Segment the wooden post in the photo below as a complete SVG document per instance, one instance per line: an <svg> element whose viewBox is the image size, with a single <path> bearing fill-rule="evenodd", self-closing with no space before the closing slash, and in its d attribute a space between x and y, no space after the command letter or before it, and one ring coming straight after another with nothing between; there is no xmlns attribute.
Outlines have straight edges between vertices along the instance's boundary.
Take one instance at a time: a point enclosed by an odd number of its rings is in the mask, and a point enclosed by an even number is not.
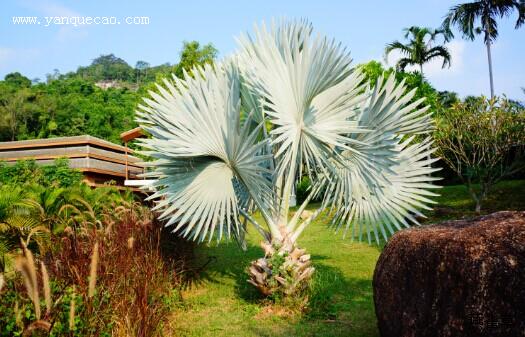
<svg viewBox="0 0 525 337"><path fill-rule="evenodd" d="M128 176L128 146L126 141L125 144L125 178L127 181L129 177Z"/></svg>

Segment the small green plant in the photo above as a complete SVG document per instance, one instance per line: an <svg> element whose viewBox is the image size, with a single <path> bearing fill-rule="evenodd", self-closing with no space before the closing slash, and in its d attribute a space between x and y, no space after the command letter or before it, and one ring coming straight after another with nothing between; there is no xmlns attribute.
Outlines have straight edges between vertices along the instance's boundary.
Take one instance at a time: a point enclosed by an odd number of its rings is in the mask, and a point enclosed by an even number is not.
<svg viewBox="0 0 525 337"><path fill-rule="evenodd" d="M80 171L70 168L66 158L60 158L55 160L52 165L42 166L37 165L34 160L22 160L18 161L13 165L9 165L4 162L0 162L0 185L15 185L20 186L34 184L40 185L47 188L52 187L66 187L78 185L82 179L82 175Z"/></svg>

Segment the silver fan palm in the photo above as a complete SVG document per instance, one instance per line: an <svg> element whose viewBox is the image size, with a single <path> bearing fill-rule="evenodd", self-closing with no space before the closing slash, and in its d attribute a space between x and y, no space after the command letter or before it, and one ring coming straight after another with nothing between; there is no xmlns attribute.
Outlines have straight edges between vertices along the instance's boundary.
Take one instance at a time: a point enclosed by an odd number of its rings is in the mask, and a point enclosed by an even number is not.
<svg viewBox="0 0 525 337"><path fill-rule="evenodd" d="M312 26L306 22L281 22L255 27L255 34L240 36L238 53L218 64L197 69L182 79L166 80L138 109L139 122L153 137L143 140L144 153L155 160L148 163L153 169L145 176L155 179L156 193L149 198L156 200L161 219L183 236L203 240L225 234L243 240L246 223L251 223L264 238L265 257L253 262L250 268L250 281L266 294L278 291L288 294L303 290L314 270L305 251L296 246L300 233L325 209L333 218L332 224L351 232L351 237L374 239L377 243L402 227L417 222L416 216L422 216L419 210L431 202L432 176L431 139L415 142L414 136L428 133L433 126L428 107L421 107L422 100L413 101L414 92L407 93L403 83L396 84L393 76L370 85L359 71L352 67L350 55L340 44L321 36L314 36ZM289 201L294 186L303 175L309 175L313 183L310 193L292 217L289 213ZM312 198L323 195L322 206L302 220L301 215ZM282 266L272 266L275 253L285 258ZM262 216L264 224L259 223L251 214L256 208Z"/></svg>

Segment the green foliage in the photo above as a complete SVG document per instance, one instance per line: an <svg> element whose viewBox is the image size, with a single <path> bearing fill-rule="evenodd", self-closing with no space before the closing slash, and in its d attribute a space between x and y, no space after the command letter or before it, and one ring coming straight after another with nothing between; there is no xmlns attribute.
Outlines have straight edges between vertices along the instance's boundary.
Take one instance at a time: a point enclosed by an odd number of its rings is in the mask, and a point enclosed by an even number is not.
<svg viewBox="0 0 525 337"><path fill-rule="evenodd" d="M481 204L485 199L493 185L500 180L525 169L525 109L521 109L507 100L489 100L483 97L479 98L471 97L463 103L456 103L449 109L445 109L442 114L437 120L437 129L434 136L438 149L438 154L443 160L461 179L467 186L472 197L476 202L476 211L480 212ZM473 186L479 183L479 189Z"/></svg>
<svg viewBox="0 0 525 337"><path fill-rule="evenodd" d="M94 189L80 182L83 176L79 171L69 168L66 159L57 159L54 165L44 166L39 166L33 161L19 161L14 165L0 164L0 259L10 252L20 247L21 240L25 241L29 249L35 252L43 252L49 247L49 233L59 234L68 226L89 225L96 226L99 222L101 215L123 205L131 207L135 201L135 196L130 192L121 192L112 186ZM0 270L4 269L5 261L1 261Z"/></svg>
<svg viewBox="0 0 525 337"><path fill-rule="evenodd" d="M101 55L93 60L90 66L84 67L79 67L76 73L83 79L98 82L98 81L109 80L132 81L134 80L134 69L130 66L122 59L117 57L113 54L106 55Z"/></svg>
<svg viewBox="0 0 525 337"><path fill-rule="evenodd" d="M194 67L198 65L213 64L214 59L217 57L218 50L211 44L207 44L202 46L196 41L186 42L186 40L183 44L183 49L180 55L180 61L174 68L174 73L177 77L182 78L184 71L190 72Z"/></svg>
<svg viewBox="0 0 525 337"><path fill-rule="evenodd" d="M26 77L22 75L18 72L13 72L15 73L10 73L6 75L4 79L6 83L15 87L20 88L26 88L31 86L31 80L30 80Z"/></svg>
<svg viewBox="0 0 525 337"><path fill-rule="evenodd" d="M136 126L133 120L133 110L139 98L137 94L125 88L110 88L106 90L99 88L89 81L76 78L55 80L47 84L38 84L29 88L20 89L9 85L6 81L0 82L0 141L55 137L88 134L115 142L119 142L119 136L121 132Z"/></svg>
<svg viewBox="0 0 525 337"><path fill-rule="evenodd" d="M47 188L52 186L57 187L64 187L78 185L82 179L82 175L80 171L69 168L68 164L68 160L64 158L60 158L55 160L53 165L41 166L37 165L34 160L25 160L17 161L15 165L10 165L4 162L0 162L0 185L18 185L16 186L37 184Z"/></svg>
<svg viewBox="0 0 525 337"><path fill-rule="evenodd" d="M41 108L33 115L33 123L27 127L26 135L20 135L18 139L29 138L47 138L55 136L69 136L87 134L115 142L120 142L120 133L136 126L133 113L135 106L139 99L136 93L124 88L110 88L104 90L87 81L79 79L55 80L46 85L42 84L35 87L37 95L37 105Z"/></svg>
<svg viewBox="0 0 525 337"><path fill-rule="evenodd" d="M153 67L144 61L137 62L136 68L131 67L123 60L112 54L101 56L93 60L91 66L79 67L77 71L62 75L57 71L48 77L48 82L31 85L31 81L19 73L7 74L4 81L0 81L0 141L5 141L80 135L87 134L114 142L120 142L119 134L137 126L134 120L134 111L142 96L149 90L156 89L154 83L174 73L178 76L182 76L184 70L189 71L196 65L212 64L218 52L211 44L201 45L195 41L184 43L179 64L172 65L168 63ZM111 81L113 86L103 90L94 83Z"/></svg>
<svg viewBox="0 0 525 337"><path fill-rule="evenodd" d="M203 45L196 41L185 42L183 44L183 48L180 54L180 61L175 65L166 64L149 70L149 74L150 78L153 77L151 81L139 89L139 93L142 95L146 95L150 90L157 91L157 84L163 84L164 79L171 78L172 74L182 79L185 71L192 75L192 69L196 66L203 66L207 64L213 64L219 51L210 43Z"/></svg>
<svg viewBox="0 0 525 337"><path fill-rule="evenodd" d="M64 188L51 186L45 187L30 182L22 187L15 185L0 185L0 247L8 248L0 251L0 276L7 281L0 290L2 299L0 303L0 336L15 336L30 335L31 328L50 326L49 336L159 336L163 330L163 319L171 307L179 304L180 298L172 290L175 284L175 272L170 258L160 254L160 226L154 224L151 211L134 200L132 193L121 193L113 187L92 189L84 184L78 184ZM28 260L24 245L32 252L35 265L33 269L39 280L40 308L46 308L44 287L45 283L42 264L46 265L51 282L50 309L39 318L26 288L28 281L23 279L26 275L15 272L11 262L7 267L5 262L21 258L21 251ZM96 289L91 296L86 282L92 278L91 268L93 249L100 246L100 255L96 264ZM45 241L37 247L33 243L39 239L38 227L48 234ZM75 304L74 325L70 328L70 309L73 300ZM12 238L13 244L3 244Z"/></svg>
<svg viewBox="0 0 525 337"><path fill-rule="evenodd" d="M438 93L439 97L439 105L443 108L449 108L451 107L455 104L460 102L460 100L457 93L449 91L441 91Z"/></svg>
<svg viewBox="0 0 525 337"><path fill-rule="evenodd" d="M37 208L27 198L27 194L25 190L18 186L0 186L0 273L2 273L11 262L8 254L20 247L22 242L29 246L29 249L37 250L43 246L45 239L45 229L40 226L41 224L37 216ZM32 241L28 243L30 234L35 234Z"/></svg>
<svg viewBox="0 0 525 337"><path fill-rule="evenodd" d="M86 306L82 298L74 293L74 287L57 283L53 280L50 284L52 298L57 298L61 295L61 298L53 308L54 316L53 328L48 336L52 337L65 336L84 336L96 334L99 336L111 336L111 331L113 327L113 323L97 326L95 330L86 316ZM21 279L12 279L7 281L6 288L2 296L2 301L0 301L0 310L3 314L0 317L0 326L5 327L4 329L0 329L0 337L15 336L22 336L26 327L36 320L34 309L30 299L20 287ZM74 327L71 331L69 328L69 314L72 299L75 301L75 310ZM43 300L40 305L45 306Z"/></svg>
<svg viewBox="0 0 525 337"><path fill-rule="evenodd" d="M59 187L73 186L79 184L83 177L80 171L69 168L68 159L56 159L54 165L41 166L42 175L42 179L39 183L44 186L61 186Z"/></svg>
<svg viewBox="0 0 525 337"><path fill-rule="evenodd" d="M34 96L30 88L21 85L16 81L0 81L0 140L15 140L18 132L25 125L25 121L31 116L31 112L34 107Z"/></svg>
<svg viewBox="0 0 525 337"><path fill-rule="evenodd" d="M379 61L370 61L370 62L358 65L357 67L362 70L368 80L372 83L376 83L378 78L383 75L386 77L394 73L397 81L404 80L408 90L417 89L412 101L415 101L421 98L426 98L424 104L430 105L432 111L438 111L441 109L439 92L418 72L409 72L397 71L397 73L393 67L385 68Z"/></svg>
<svg viewBox="0 0 525 337"><path fill-rule="evenodd" d="M296 199L298 204L300 204L307 198L311 184L310 180L308 176L303 176L297 185L296 190Z"/></svg>
<svg viewBox="0 0 525 337"><path fill-rule="evenodd" d="M271 269L271 276L273 276L268 282L271 287L279 288L279 284L275 277L276 276L282 277L286 279L290 276L286 272L284 268L284 264L286 260L287 253L282 254L274 254L270 257L269 261L269 265ZM273 299L283 298L285 295L277 291L272 294Z"/></svg>

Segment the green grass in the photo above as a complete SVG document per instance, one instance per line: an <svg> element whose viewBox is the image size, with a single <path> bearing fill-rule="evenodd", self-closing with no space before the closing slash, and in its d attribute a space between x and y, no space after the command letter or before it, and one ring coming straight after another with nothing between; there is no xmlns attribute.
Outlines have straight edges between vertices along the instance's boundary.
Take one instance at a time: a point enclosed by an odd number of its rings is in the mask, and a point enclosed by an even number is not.
<svg viewBox="0 0 525 337"><path fill-rule="evenodd" d="M475 204L469 196L467 189L462 185L447 186L437 192L442 195L436 198L437 205L434 206L434 210L428 214L429 218L427 222L434 222L452 219L456 219L473 217L477 215L474 210ZM503 181L494 186L487 199L482 203L482 214L486 214L503 210L525 210L525 180L514 180L510 181Z"/></svg>
<svg viewBox="0 0 525 337"><path fill-rule="evenodd" d="M233 242L216 245L202 245L197 248L195 264L200 272L183 290L184 304L175 310L170 321L178 336L365 336L378 336L374 307L371 281L376 261L380 253L380 247L343 240L341 236L326 228L326 221L322 219L311 224L299 240L299 244L311 253L316 270L308 311L302 315L282 315L282 308L269 304L260 298L257 292L246 282L247 276L244 271L250 262L263 254L259 246L260 238L251 230L248 236L248 250L244 252ZM437 211L429 213L429 222L474 215L474 207L464 186L451 186L441 189L442 196L438 198ZM487 202L485 212L500 210L525 210L525 181L507 181L497 185ZM197 267L207 264L203 269Z"/></svg>

